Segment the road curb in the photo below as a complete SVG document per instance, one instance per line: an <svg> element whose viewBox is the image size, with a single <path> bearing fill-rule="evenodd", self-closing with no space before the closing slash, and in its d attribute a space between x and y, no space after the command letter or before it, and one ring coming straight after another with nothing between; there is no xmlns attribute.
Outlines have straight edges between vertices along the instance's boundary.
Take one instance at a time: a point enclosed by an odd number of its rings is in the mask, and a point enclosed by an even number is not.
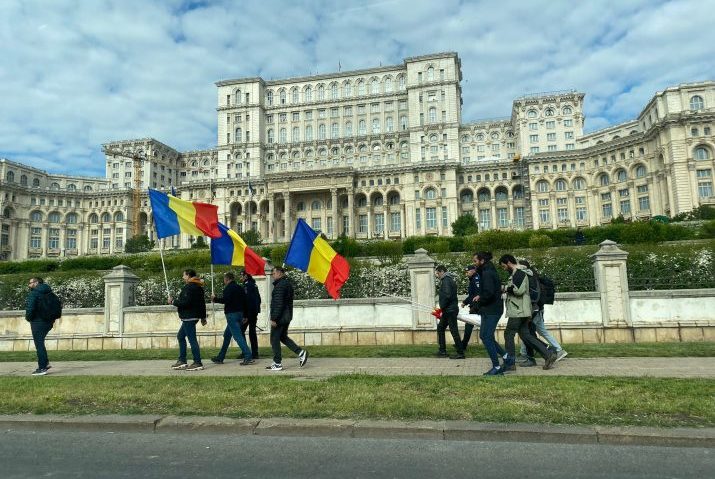
<svg viewBox="0 0 715 479"><path fill-rule="evenodd" d="M0 429L11 430L51 431L55 430L158 433L187 432L217 434L354 438L518 442L655 446L715 448L715 428L663 428L641 427L585 426L512 423L482 423L466 421L395 421L291 418L239 419L223 417L136 415L131 416L111 415L99 415L77 416L24 414L20 415L0 415Z"/></svg>

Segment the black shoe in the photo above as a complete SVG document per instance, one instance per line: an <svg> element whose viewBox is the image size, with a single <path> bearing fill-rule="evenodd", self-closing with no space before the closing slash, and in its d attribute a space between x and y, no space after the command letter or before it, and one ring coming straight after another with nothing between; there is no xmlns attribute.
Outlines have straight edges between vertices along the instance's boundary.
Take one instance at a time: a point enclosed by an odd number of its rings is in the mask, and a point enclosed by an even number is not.
<svg viewBox="0 0 715 479"><path fill-rule="evenodd" d="M537 364L534 358L527 358L522 361L518 362L518 366L521 367L533 367L537 365Z"/></svg>
<svg viewBox="0 0 715 479"><path fill-rule="evenodd" d="M212 357L211 360L213 363L218 364L223 364L224 362L223 360L218 357Z"/></svg>
<svg viewBox="0 0 715 479"><path fill-rule="evenodd" d="M507 372L511 372L516 371L516 365L513 363L504 363L501 367L500 369L505 373Z"/></svg>
<svg viewBox="0 0 715 479"><path fill-rule="evenodd" d="M547 356L545 364L543 367L544 370L547 370L553 368L553 366L556 361L558 356L556 352L552 352L549 356Z"/></svg>
<svg viewBox="0 0 715 479"><path fill-rule="evenodd" d="M446 351L437 351L439 352L435 353L435 356L440 358L444 358L448 357L448 355Z"/></svg>
<svg viewBox="0 0 715 479"><path fill-rule="evenodd" d="M38 368L32 372L31 375L35 376L39 376L46 375L47 373L47 369L45 368Z"/></svg>
<svg viewBox="0 0 715 479"><path fill-rule="evenodd" d="M202 363L198 362L194 362L185 369L188 371L196 371L203 370L204 368Z"/></svg>
<svg viewBox="0 0 715 479"><path fill-rule="evenodd" d="M186 362L178 361L170 367L175 370L182 370L187 368L187 364Z"/></svg>
<svg viewBox="0 0 715 479"><path fill-rule="evenodd" d="M255 364L255 361L252 359L245 359L239 363L240 366L244 366L248 365Z"/></svg>
<svg viewBox="0 0 715 479"><path fill-rule="evenodd" d="M303 349L299 355L299 367L301 367L301 368L306 364L308 360L309 354L307 350Z"/></svg>
<svg viewBox="0 0 715 479"><path fill-rule="evenodd" d="M468 346L468 343L464 343L463 341L462 346L463 351L467 351L466 350Z"/></svg>
<svg viewBox="0 0 715 479"><path fill-rule="evenodd" d="M452 359L465 359L465 355L462 353L455 353L457 354L450 355L449 358Z"/></svg>

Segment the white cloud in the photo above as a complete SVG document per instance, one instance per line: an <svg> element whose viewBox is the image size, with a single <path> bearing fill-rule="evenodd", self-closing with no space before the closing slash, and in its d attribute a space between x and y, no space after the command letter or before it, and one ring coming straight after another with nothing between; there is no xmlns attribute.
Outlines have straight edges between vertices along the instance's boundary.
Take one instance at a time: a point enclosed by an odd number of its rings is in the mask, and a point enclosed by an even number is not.
<svg viewBox="0 0 715 479"><path fill-rule="evenodd" d="M390 0L347 3L324 0L293 2L204 2L113 0L84 2L6 0L0 3L0 156L63 173L80 171L100 175L104 173L100 144L112 140L152 136L180 150L208 148L216 144L215 80L256 75L267 79L337 71L338 61L344 70L401 63L404 57L442 51L458 51L463 69L464 121L510 115L512 99L526 93L574 88L585 93L588 131L634 118L656 91L677 83L713 79L715 63L711 51L715 38L708 12L715 11L715 0L587 2L505 0L500 2Z"/></svg>

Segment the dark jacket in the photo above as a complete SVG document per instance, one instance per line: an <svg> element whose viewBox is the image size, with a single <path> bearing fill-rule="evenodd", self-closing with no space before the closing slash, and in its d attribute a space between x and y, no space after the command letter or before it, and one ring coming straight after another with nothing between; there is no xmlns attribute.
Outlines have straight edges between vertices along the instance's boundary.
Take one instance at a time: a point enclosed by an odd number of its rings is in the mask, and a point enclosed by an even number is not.
<svg viewBox="0 0 715 479"><path fill-rule="evenodd" d="M273 288L270 307L270 320L275 322L279 325L286 325L290 323L292 319L294 293L292 284L288 278L285 276L273 282Z"/></svg>
<svg viewBox="0 0 715 479"><path fill-rule="evenodd" d="M480 285L480 276L479 272L475 272L469 279L468 290L468 294L462 303L465 306L469 306L470 312L472 314L476 314L478 307L473 301L474 298L479 295Z"/></svg>
<svg viewBox="0 0 715 479"><path fill-rule="evenodd" d="M249 317L253 317L257 316L260 312L261 298L260 293L256 284L255 280L251 279L247 279L244 284L245 291L247 296L247 308L245 314Z"/></svg>
<svg viewBox="0 0 715 479"><path fill-rule="evenodd" d="M199 278L193 278L190 282L186 283L182 288L178 298L174 299L172 304L177 307L179 318L184 319L203 319L207 317L203 283Z"/></svg>
<svg viewBox="0 0 715 479"><path fill-rule="evenodd" d="M45 283L41 283L32 288L26 299L25 316L27 321L45 321L47 318L42 317L42 313L39 306L38 306L42 296L51 292L51 288Z"/></svg>
<svg viewBox="0 0 715 479"><path fill-rule="evenodd" d="M457 287L456 282L451 273L447 272L441 280L439 290L439 306L443 313L458 313L458 308Z"/></svg>
<svg viewBox="0 0 715 479"><path fill-rule="evenodd" d="M245 314L247 307L247 298L245 292L242 287L238 285L234 280L224 286L222 297L216 297L214 302L224 304L224 314L239 312Z"/></svg>
<svg viewBox="0 0 715 479"><path fill-rule="evenodd" d="M480 298L478 302L479 313L483 315L503 315L504 307L501 295L501 283L497 272L492 262L487 262L482 267L480 271L480 289L479 294Z"/></svg>

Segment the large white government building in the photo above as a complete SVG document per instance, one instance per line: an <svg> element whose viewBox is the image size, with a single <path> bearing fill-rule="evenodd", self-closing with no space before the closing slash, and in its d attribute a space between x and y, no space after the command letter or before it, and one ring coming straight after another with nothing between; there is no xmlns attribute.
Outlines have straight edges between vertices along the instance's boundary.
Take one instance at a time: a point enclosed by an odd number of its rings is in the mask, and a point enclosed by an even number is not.
<svg viewBox="0 0 715 479"><path fill-rule="evenodd" d="M217 81L217 146L208 150L180 152L152 138L116 141L103 145L106 161L106 178L56 175L5 159L0 160L0 258L10 259L121 253L127 239L138 233L154 234L146 192L148 186L169 191L173 186L181 198L217 203L221 220L238 231L256 228L267 243L288 241L298 217L332 238L344 235L361 239L397 239L413 235L451 235L451 222L464 213L474 214L482 230L594 226L620 216L636 219L687 212L703 204L715 204L713 192L715 101L715 81L681 84L656 93L634 120L584 135L583 92L561 91L522 96L513 101L510 117L462 123L461 62L456 52L407 58L399 65L271 81L256 77ZM187 247L192 239L182 235L172 246Z"/></svg>

